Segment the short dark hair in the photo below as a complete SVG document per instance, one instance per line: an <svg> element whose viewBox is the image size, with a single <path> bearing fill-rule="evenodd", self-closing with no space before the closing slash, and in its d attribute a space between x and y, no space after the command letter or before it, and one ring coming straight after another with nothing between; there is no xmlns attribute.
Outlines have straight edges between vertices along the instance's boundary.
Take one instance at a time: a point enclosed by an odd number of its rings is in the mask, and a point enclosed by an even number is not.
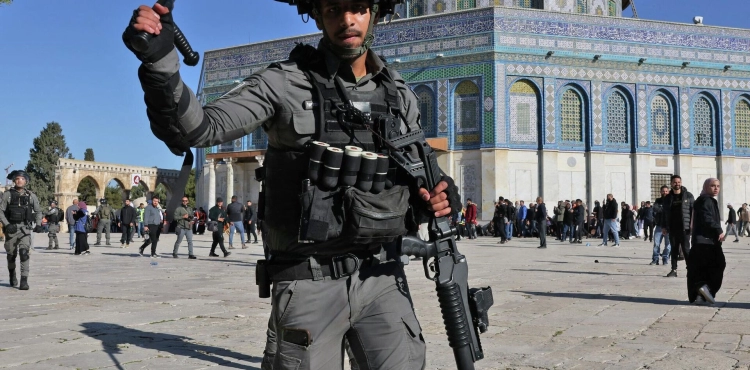
<svg viewBox="0 0 750 370"><path fill-rule="evenodd" d="M472 199L471 198L467 198L467 201L472 201Z"/></svg>
<svg viewBox="0 0 750 370"><path fill-rule="evenodd" d="M670 182L671 182L676 179L681 179L681 177L679 175L675 174L670 177Z"/></svg>
<svg viewBox="0 0 750 370"><path fill-rule="evenodd" d="M669 186L665 185L663 185L660 189L660 190L666 188L666 189L670 189Z"/></svg>
<svg viewBox="0 0 750 370"><path fill-rule="evenodd" d="M152 196L152 200L155 199L160 200L159 196L155 194Z"/></svg>

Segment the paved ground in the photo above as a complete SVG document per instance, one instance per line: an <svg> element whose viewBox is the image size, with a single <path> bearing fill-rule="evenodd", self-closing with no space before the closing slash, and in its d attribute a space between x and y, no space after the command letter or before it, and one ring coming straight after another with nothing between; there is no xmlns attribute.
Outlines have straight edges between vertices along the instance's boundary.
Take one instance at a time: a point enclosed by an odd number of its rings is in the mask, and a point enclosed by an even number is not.
<svg viewBox="0 0 750 370"><path fill-rule="evenodd" d="M599 241L590 240L591 245L551 242L548 250L539 250L537 239L516 240L501 246L494 237L460 242L461 251L468 256L471 286L492 286L495 297L490 331L482 336L486 358L477 364L477 369L750 369L750 268L750 237L739 243L725 243L728 266L716 307L694 307L686 301L684 265L680 263L679 278L665 278L668 266L649 266L651 246L641 241L624 241L621 248L594 247ZM46 236L37 235L32 260L31 291L23 292L8 287L7 273L0 274L0 369L188 369L217 368L258 369L264 343L265 325L270 309L269 300L259 299L254 281L254 262L261 255L258 245L246 250L235 249L229 258L207 258L210 236L198 236L196 253L200 260L161 258L154 267L151 259L136 256L137 248L93 247L90 256L74 256L69 250L45 251ZM428 343L428 369L455 369L446 340L432 282L424 278L421 264L407 266L414 303ZM159 250L170 253L175 235L163 235Z"/></svg>

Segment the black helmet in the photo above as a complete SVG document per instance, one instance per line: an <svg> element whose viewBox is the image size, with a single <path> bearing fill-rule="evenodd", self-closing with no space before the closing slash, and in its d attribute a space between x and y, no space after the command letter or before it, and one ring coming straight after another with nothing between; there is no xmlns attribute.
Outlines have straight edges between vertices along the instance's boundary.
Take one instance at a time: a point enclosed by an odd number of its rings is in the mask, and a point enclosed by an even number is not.
<svg viewBox="0 0 750 370"><path fill-rule="evenodd" d="M53 204L57 205L59 203L55 200L51 200L51 201L49 202L51 206Z"/></svg>
<svg viewBox="0 0 750 370"><path fill-rule="evenodd" d="M100 198L100 203L103 204L107 204L107 202L106 198L102 198L101 200Z"/></svg>
<svg viewBox="0 0 750 370"><path fill-rule="evenodd" d="M323 38L324 44L335 54L343 58L356 58L367 52L371 46L374 40L373 31L373 27L377 17L372 17L370 23L364 43L362 46L355 48L343 48L332 43L325 31L323 33ZM396 5L402 3L404 0L369 0L371 4L371 13L376 14L380 17L394 14ZM315 2L321 0L276 0L293 6L297 6L298 14L302 15L306 14L313 18L315 14Z"/></svg>
<svg viewBox="0 0 750 370"><path fill-rule="evenodd" d="M275 0L280 2L287 3L293 6L297 6L298 14L302 15L305 14L312 15L312 11L314 4L315 0ZM379 4L379 15L382 17L393 14L395 10L395 6L398 4L403 3L403 0L370 0L375 4Z"/></svg>
<svg viewBox="0 0 750 370"><path fill-rule="evenodd" d="M30 178L28 174L23 170L13 170L7 177L7 179L12 181L16 179L15 178L20 176L24 177L28 185L29 181L30 183Z"/></svg>

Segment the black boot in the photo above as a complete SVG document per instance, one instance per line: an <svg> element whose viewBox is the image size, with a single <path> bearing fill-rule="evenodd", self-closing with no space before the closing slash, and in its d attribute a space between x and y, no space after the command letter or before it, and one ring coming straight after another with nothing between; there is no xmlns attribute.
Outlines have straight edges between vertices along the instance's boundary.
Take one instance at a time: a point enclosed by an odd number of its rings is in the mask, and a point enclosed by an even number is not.
<svg viewBox="0 0 750 370"><path fill-rule="evenodd" d="M18 285L18 281L16 275L15 269L11 269L9 270L10 276L10 285L11 287L15 287Z"/></svg>
<svg viewBox="0 0 750 370"><path fill-rule="evenodd" d="M19 290L29 290L29 286L27 281L27 277L22 276L21 279Z"/></svg>

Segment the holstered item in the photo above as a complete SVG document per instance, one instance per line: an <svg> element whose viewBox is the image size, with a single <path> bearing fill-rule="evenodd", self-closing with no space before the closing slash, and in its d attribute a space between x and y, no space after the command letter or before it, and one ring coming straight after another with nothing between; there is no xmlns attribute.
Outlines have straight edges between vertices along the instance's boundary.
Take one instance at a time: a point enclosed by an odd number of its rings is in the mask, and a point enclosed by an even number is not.
<svg viewBox="0 0 750 370"><path fill-rule="evenodd" d="M271 280L268 274L267 268L268 262L267 260L258 260L256 264L256 284L258 287L258 294L259 298L270 298L271 294Z"/></svg>

